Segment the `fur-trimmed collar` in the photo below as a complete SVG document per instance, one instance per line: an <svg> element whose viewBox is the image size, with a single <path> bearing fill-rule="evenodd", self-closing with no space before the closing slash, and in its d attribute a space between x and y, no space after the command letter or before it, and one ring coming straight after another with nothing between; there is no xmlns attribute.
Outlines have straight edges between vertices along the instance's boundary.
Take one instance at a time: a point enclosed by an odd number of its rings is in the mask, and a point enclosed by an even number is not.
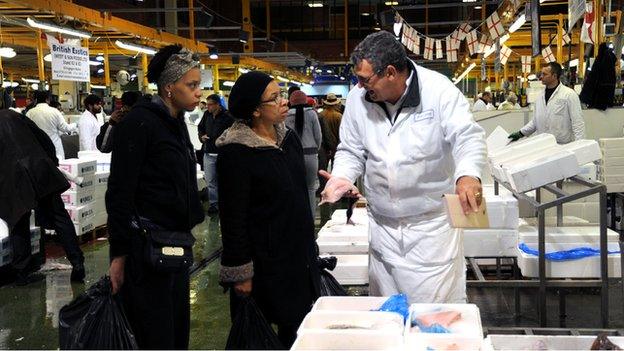
<svg viewBox="0 0 624 351"><path fill-rule="evenodd" d="M216 146L221 147L230 144L241 144L253 148L264 148L269 147L278 149L280 147L287 133L287 130L284 123L282 123L275 125L277 136L277 143L275 144L259 136L246 124L240 121L235 121L232 126L222 133L222 134L216 141Z"/></svg>

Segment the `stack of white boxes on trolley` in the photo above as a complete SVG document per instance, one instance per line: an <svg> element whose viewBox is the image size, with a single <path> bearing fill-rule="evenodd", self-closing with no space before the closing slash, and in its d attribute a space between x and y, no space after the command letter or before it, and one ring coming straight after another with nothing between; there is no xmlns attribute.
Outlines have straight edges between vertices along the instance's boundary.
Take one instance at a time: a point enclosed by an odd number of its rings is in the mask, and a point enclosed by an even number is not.
<svg viewBox="0 0 624 351"><path fill-rule="evenodd" d="M9 234L9 229L6 222L0 219L0 267L10 264L12 261L12 251ZM41 233L41 229L35 225L34 213L31 212L30 223L31 249L31 254L36 254L40 252Z"/></svg>
<svg viewBox="0 0 624 351"><path fill-rule="evenodd" d="M105 203L105 196L110 166L110 154L105 154L95 151L82 151L78 153L79 159L69 159L61 161L59 166L74 176L83 178L80 185L70 182L71 188L61 195L66 208L74 224L77 236L80 236L96 228L106 224L107 218Z"/></svg>

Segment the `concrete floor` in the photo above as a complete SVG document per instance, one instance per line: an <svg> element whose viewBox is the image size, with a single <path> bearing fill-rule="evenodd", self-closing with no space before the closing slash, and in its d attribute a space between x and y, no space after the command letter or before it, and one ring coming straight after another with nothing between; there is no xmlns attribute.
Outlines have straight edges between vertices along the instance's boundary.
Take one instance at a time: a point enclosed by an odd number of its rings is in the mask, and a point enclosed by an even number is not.
<svg viewBox="0 0 624 351"><path fill-rule="evenodd" d="M61 308L108 271L108 242L104 237L81 247L85 253L87 275L85 284L69 284L69 270L48 271L43 280L21 288L10 284L0 287L0 349L58 349L58 313ZM218 284L218 259L193 274L191 282L191 323L190 348L195 349L222 349L225 345L230 325L228 298ZM509 289L482 289L472 288L468 290L469 301L479 306L484 327L491 326L495 327L516 326L537 327L535 291L527 290L521 293L521 314L517 319L513 314L514 308L513 291ZM600 295L590 289L568 296L566 326L570 328L600 328ZM220 247L220 230L217 216L211 216L193 230L197 240L195 248L196 261L200 261ZM621 285L615 284L610 287L610 328L624 328L624 308ZM559 327L558 299L554 292L548 292L548 319L550 327ZM64 257L49 258L48 262L68 263ZM52 243L49 252L60 251ZM325 219L332 210L324 210L322 215ZM361 289L351 289L355 293L361 293ZM317 228L321 222L317 217Z"/></svg>

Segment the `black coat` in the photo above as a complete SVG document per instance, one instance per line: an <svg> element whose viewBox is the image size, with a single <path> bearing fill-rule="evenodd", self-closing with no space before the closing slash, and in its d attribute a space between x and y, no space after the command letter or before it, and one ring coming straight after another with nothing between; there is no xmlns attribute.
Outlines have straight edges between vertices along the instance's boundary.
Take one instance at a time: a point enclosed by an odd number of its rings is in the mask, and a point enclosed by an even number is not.
<svg viewBox="0 0 624 351"><path fill-rule="evenodd" d="M212 114L206 110L198 126L198 136L201 142L201 137L205 134L209 139L205 142L203 142L202 151L205 153L217 154L218 150L215 144L216 141L221 134L233 124L234 119L230 113L226 109L221 109L217 116L213 118Z"/></svg>
<svg viewBox="0 0 624 351"><path fill-rule="evenodd" d="M160 226L170 230L188 231L203 220L204 214L198 197L195 154L183 117L173 118L156 96L154 102L137 104L115 128L115 138L112 151L111 168L106 195L106 206L108 214L108 227L111 256L115 257L129 254L132 249L132 235L137 233L131 228L131 221L137 212L141 216Z"/></svg>
<svg viewBox="0 0 624 351"><path fill-rule="evenodd" d="M302 146L294 132L281 127L278 137L279 148L258 137L250 128L237 121L217 142L217 146L221 146L217 162L219 201L223 247L220 277L221 284L227 285L253 278L252 295L269 321L277 324L288 325L300 323L319 294L319 272L316 264L317 250L314 237L314 223L310 215Z"/></svg>
<svg viewBox="0 0 624 351"><path fill-rule="evenodd" d="M13 228L21 216L35 208L37 201L46 196L56 193L61 193L69 188L69 184L63 175L56 167L57 160L50 157L48 148L52 144L45 134L30 121L25 119L16 112L7 109L0 111L0 169L0 218L7 222L9 229Z"/></svg>
<svg viewBox="0 0 624 351"><path fill-rule="evenodd" d="M613 106L614 95L615 91L616 76L615 69L616 57L606 43L602 43L599 48L599 52L583 86L579 97L582 102L588 105L588 107L603 110Z"/></svg>

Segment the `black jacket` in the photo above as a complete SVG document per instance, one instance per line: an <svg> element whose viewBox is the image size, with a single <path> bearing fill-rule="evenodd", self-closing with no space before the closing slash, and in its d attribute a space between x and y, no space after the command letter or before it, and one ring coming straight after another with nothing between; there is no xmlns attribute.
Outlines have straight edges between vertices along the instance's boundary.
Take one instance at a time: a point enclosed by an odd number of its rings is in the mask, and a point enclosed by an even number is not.
<svg viewBox="0 0 624 351"><path fill-rule="evenodd" d="M29 120L25 119L16 112L6 109L0 111L0 173L0 218L6 221L10 230L14 227L21 216L35 208L37 201L46 196L56 193L61 193L69 188L69 184L63 175L55 166L58 161L54 155L54 148L46 134ZM52 159L46 150L52 145Z"/></svg>
<svg viewBox="0 0 624 351"><path fill-rule="evenodd" d="M616 77L615 68L616 58L612 51L608 47L606 43L602 43L599 48L599 52L583 86L579 97L582 102L588 105L588 107L603 110L613 106L614 95L615 91Z"/></svg>
<svg viewBox="0 0 624 351"><path fill-rule="evenodd" d="M282 126L278 129L278 147L260 138L247 126L237 121L217 141L220 151L217 162L219 202L223 247L221 260L220 283L226 285L253 278L252 295L269 321L278 324L299 324L309 310L319 291L319 273L316 263L317 251L314 239L314 223L310 215L302 146L295 133Z"/></svg>
<svg viewBox="0 0 624 351"><path fill-rule="evenodd" d="M194 148L190 141L188 133L183 117L173 118L157 95L151 102L141 103L135 106L122 121L115 126L115 140L112 153L111 168L106 195L106 206L108 214L108 227L111 257L115 257L129 254L131 250L132 235L137 233L131 229L131 222L137 212L141 216L160 226L170 230L188 231L203 220L204 216L198 196Z"/></svg>
<svg viewBox="0 0 624 351"><path fill-rule="evenodd" d="M217 154L218 150L215 144L218 137L234 123L234 119L228 111L222 108L215 118L213 118L212 114L207 111L204 114L198 126L198 135L201 142L202 135L206 135L210 138L205 142L203 142L202 151L205 153Z"/></svg>

